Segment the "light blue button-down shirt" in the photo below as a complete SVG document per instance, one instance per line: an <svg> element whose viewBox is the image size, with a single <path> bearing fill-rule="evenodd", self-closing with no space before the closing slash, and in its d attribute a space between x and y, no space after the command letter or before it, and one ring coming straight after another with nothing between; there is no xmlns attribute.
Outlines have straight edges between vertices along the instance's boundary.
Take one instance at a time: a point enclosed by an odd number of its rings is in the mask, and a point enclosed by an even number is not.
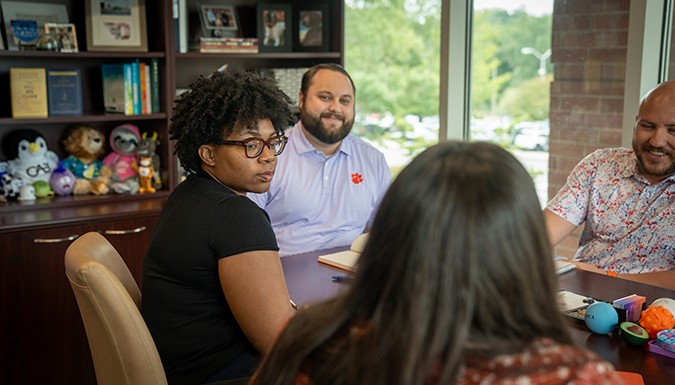
<svg viewBox="0 0 675 385"><path fill-rule="evenodd" d="M248 193L248 197L268 212L278 242L280 256L284 256L340 246L349 246L371 221L376 208L391 182L391 173L383 154L365 141L351 134L344 139L335 154L328 157L312 146L303 133L299 123L287 132L289 139L286 150L278 157L276 171L268 192L261 194Z"/></svg>

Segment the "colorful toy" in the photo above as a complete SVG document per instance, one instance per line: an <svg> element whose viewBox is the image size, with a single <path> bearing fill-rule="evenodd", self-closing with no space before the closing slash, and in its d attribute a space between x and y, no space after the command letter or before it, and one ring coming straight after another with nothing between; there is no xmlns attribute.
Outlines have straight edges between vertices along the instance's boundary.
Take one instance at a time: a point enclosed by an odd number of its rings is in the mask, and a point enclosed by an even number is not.
<svg viewBox="0 0 675 385"><path fill-rule="evenodd" d="M32 184L38 181L48 182L51 175L58 163L58 156L52 151L48 151L46 140L38 131L31 129L25 129L11 132L5 142L5 150L10 160L7 163L7 172L15 178L20 178L24 184Z"/></svg>
<svg viewBox="0 0 675 385"><path fill-rule="evenodd" d="M152 185L152 178L154 171L151 165L151 158L147 157L141 157L140 160L140 165L138 168L138 172L140 176L140 182L141 186L138 191L140 193L153 193L157 191Z"/></svg>
<svg viewBox="0 0 675 385"><path fill-rule="evenodd" d="M71 171L76 177L75 184L72 192L76 195L81 195L91 193L97 195L106 195L109 191L109 186L113 171L96 158L103 153L104 137L102 133L91 126L81 125L77 125L67 129L66 138L63 142L66 150L71 156L62 161L63 166Z"/></svg>
<svg viewBox="0 0 675 385"><path fill-rule="evenodd" d="M656 339L659 346L671 352L675 352L675 329L669 329L658 332Z"/></svg>
<svg viewBox="0 0 675 385"><path fill-rule="evenodd" d="M655 307L662 306L668 310L675 316L675 300L668 298L660 298L656 300L650 305Z"/></svg>
<svg viewBox="0 0 675 385"><path fill-rule="evenodd" d="M55 195L51 188L49 184L49 183L42 181L38 181L34 183L33 184L35 195L36 197L41 198L42 198Z"/></svg>
<svg viewBox="0 0 675 385"><path fill-rule="evenodd" d="M632 322L623 322L619 325L620 329L619 333L623 340L629 344L629 345L636 346L640 345L649 340L649 334L643 328L636 324Z"/></svg>
<svg viewBox="0 0 675 385"><path fill-rule="evenodd" d="M50 185L54 192L58 195L62 196L69 195L72 193L76 179L74 175L71 171L67 169L60 163L59 164L52 174L50 181Z"/></svg>
<svg viewBox="0 0 675 385"><path fill-rule="evenodd" d="M609 304L605 302L595 302L586 308L584 319L586 324L589 328L592 331L599 334L605 334L610 332L618 325L618 315L615 309Z"/></svg>
<svg viewBox="0 0 675 385"><path fill-rule="evenodd" d="M138 191L139 185L138 175L135 169L134 165L138 163L138 157L136 154L136 149L141 141L140 136L140 132L137 126L130 124L124 124L114 128L109 137L109 141L112 151L103 159L103 163L113 169L113 175L110 188L117 193L121 194L125 193L134 194Z"/></svg>
<svg viewBox="0 0 675 385"><path fill-rule="evenodd" d="M637 322L640 318L646 298L635 294L612 301L614 302L611 304L617 309L623 309L618 311L625 313L625 317L620 313L620 318L625 318L625 322L626 321L631 322Z"/></svg>
<svg viewBox="0 0 675 385"><path fill-rule="evenodd" d="M639 323L649 334L650 338L656 338L659 331L663 330L672 329L675 325L675 319L670 311L662 306L655 307L650 305L647 310L643 311Z"/></svg>
<svg viewBox="0 0 675 385"><path fill-rule="evenodd" d="M148 157L152 158L151 165L154 171L153 180L153 187L158 190L161 189L162 185L160 173L160 156L156 153L157 147L160 143L157 132L153 132L152 136L148 138L147 132L142 134L142 138L141 142L137 148L136 153L139 157Z"/></svg>

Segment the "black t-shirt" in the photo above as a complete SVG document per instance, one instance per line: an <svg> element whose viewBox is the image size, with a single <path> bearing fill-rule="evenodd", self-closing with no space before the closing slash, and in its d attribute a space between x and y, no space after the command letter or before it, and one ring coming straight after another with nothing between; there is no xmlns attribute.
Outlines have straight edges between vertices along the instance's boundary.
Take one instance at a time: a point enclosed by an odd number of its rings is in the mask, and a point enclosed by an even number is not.
<svg viewBox="0 0 675 385"><path fill-rule="evenodd" d="M267 213L245 196L239 196L201 170L195 175L191 175L176 187L168 199L153 230L143 264L142 295L142 313L155 342L170 384L195 384L204 382L207 377L246 350L256 352L237 323L226 301L219 279L218 259L256 250L279 250Z"/></svg>

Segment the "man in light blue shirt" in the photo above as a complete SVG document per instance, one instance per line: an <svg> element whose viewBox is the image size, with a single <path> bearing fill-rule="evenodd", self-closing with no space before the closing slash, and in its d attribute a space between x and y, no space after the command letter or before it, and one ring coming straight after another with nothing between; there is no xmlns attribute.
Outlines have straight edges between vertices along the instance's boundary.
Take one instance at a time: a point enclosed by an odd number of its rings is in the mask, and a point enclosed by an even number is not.
<svg viewBox="0 0 675 385"><path fill-rule="evenodd" d="M248 197L268 212L277 238L280 256L284 256L339 246L349 246L355 238L368 228L378 204L391 182L391 173L382 153L366 142L350 133L354 120L354 108L355 88L349 75L341 66L334 64L320 64L308 70L303 77L299 94L300 122L286 132L289 138L285 153L278 158L276 171L268 192L261 194L248 194Z"/></svg>

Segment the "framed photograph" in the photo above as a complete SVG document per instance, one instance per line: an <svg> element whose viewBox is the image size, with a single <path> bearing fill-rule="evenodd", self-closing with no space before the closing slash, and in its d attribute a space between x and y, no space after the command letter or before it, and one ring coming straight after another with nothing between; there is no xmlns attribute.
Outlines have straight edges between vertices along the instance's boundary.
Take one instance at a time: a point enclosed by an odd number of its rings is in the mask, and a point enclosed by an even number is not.
<svg viewBox="0 0 675 385"><path fill-rule="evenodd" d="M63 53L79 53L75 25L71 23L45 23L45 32L55 36L59 43L59 51Z"/></svg>
<svg viewBox="0 0 675 385"><path fill-rule="evenodd" d="M44 23L69 23L66 5L23 1L1 1L0 6L2 10L4 25L5 35L7 39L7 47L9 50L18 51L20 47L14 42L11 21L16 20L34 21L36 23L39 35L44 34Z"/></svg>
<svg viewBox="0 0 675 385"><path fill-rule="evenodd" d="M256 18L259 52L291 52L293 47L292 40L292 8L290 4L262 4L258 3L256 10Z"/></svg>
<svg viewBox="0 0 675 385"><path fill-rule="evenodd" d="M85 0L87 51L120 51L143 52L148 52L146 22L146 13L144 0Z"/></svg>
<svg viewBox="0 0 675 385"><path fill-rule="evenodd" d="M231 34L231 31L237 31L238 27L234 7L223 5L209 5L199 4L199 13L204 37L223 37Z"/></svg>
<svg viewBox="0 0 675 385"><path fill-rule="evenodd" d="M293 35L294 51L303 52L329 52L330 33L329 24L330 17L329 12L329 7L327 3L307 3L307 4L296 6L295 11L295 16L296 22Z"/></svg>

